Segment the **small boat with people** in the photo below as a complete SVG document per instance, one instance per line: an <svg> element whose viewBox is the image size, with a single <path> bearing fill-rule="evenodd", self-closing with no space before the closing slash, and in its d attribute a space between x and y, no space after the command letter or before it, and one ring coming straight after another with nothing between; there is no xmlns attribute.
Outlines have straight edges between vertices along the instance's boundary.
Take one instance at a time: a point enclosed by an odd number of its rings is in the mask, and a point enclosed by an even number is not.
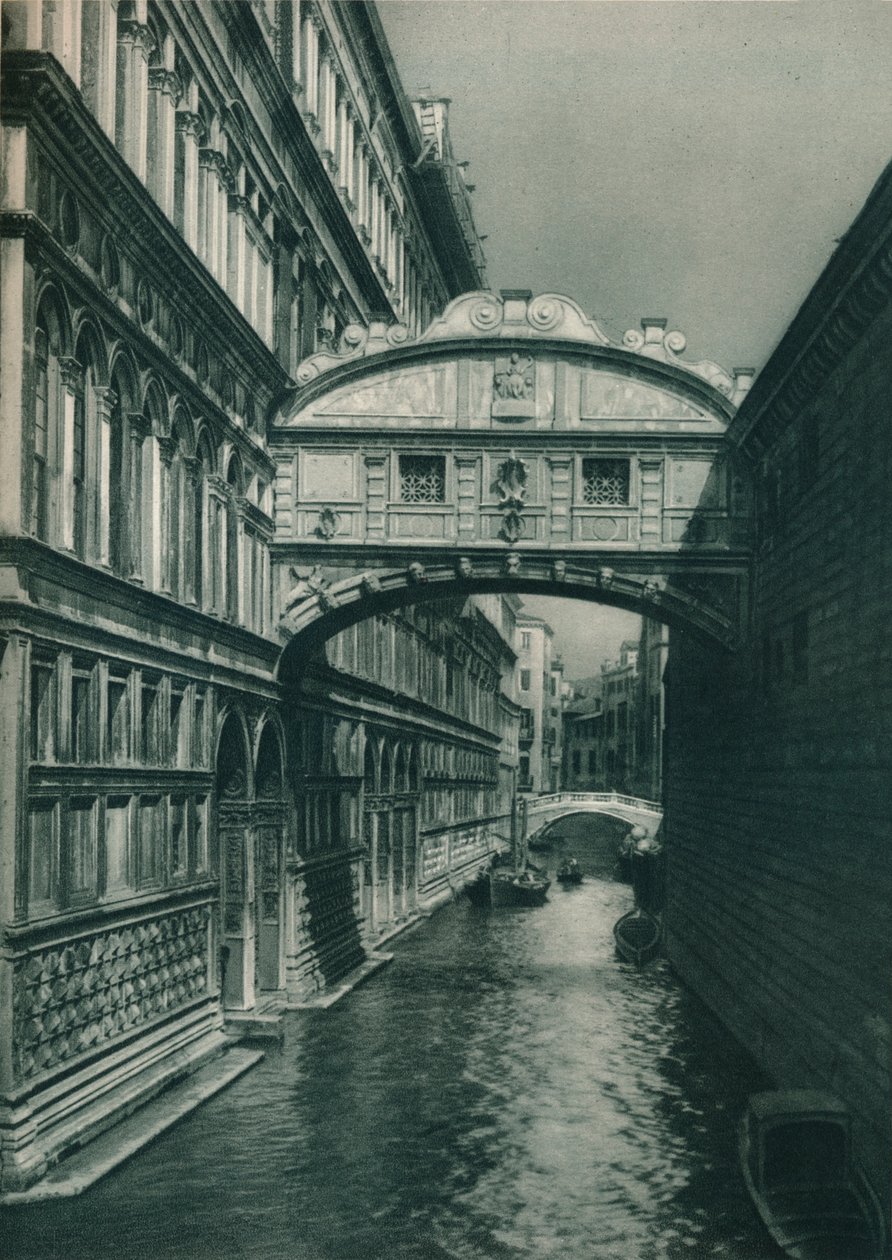
<svg viewBox="0 0 892 1260"><path fill-rule="evenodd" d="M793 1260L880 1260L885 1254L885 1228L882 1209L867 1180L852 1162L851 1117L846 1106L833 1094L811 1090L777 1090L751 1095L739 1131L740 1164L746 1187L763 1222L780 1249Z"/></svg>
<svg viewBox="0 0 892 1260"><path fill-rule="evenodd" d="M561 863L557 871L557 880L562 884L570 886L581 884L583 880L583 875L582 870L576 858L572 856L568 856Z"/></svg>
<svg viewBox="0 0 892 1260"><path fill-rule="evenodd" d="M499 907L508 906L538 906L544 903L551 882L540 868L528 862L524 869L520 870L492 865L480 871L476 878L465 887L465 893L474 905Z"/></svg>
<svg viewBox="0 0 892 1260"><path fill-rule="evenodd" d="M653 958L659 949L661 934L661 923L659 917L637 907L622 916L614 925L613 931L617 952L622 959L640 967Z"/></svg>

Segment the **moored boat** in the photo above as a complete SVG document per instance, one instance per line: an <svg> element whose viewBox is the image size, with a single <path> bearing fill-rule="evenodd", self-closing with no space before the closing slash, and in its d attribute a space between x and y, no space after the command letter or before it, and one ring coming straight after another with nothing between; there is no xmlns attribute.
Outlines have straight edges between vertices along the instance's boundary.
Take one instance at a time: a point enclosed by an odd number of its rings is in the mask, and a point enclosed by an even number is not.
<svg viewBox="0 0 892 1260"><path fill-rule="evenodd" d="M496 906L536 906L544 903L551 882L547 879L528 870L521 873L505 871L494 871L491 876L491 905Z"/></svg>
<svg viewBox="0 0 892 1260"><path fill-rule="evenodd" d="M465 887L465 892L474 905L509 906L534 906L543 904L551 882L542 875L530 870L521 872L504 869L483 870L477 878Z"/></svg>
<svg viewBox="0 0 892 1260"><path fill-rule="evenodd" d="M780 1249L793 1260L879 1260L885 1254L883 1214L874 1192L852 1161L850 1113L843 1103L830 1093L808 1090L768 1091L751 1096L740 1129L740 1160L743 1177L758 1213Z"/></svg>
<svg viewBox="0 0 892 1260"><path fill-rule="evenodd" d="M614 925L613 929L617 952L625 961L632 962L637 966L641 966L655 956L659 947L661 932L661 924L658 917L640 909L635 909L622 916Z"/></svg>

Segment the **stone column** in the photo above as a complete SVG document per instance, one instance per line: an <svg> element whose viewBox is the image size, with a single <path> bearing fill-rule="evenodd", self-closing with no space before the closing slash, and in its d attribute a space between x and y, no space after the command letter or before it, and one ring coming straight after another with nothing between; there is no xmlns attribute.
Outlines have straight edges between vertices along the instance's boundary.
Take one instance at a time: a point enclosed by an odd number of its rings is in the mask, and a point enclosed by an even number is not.
<svg viewBox="0 0 892 1260"><path fill-rule="evenodd" d="M117 400L115 393L109 387L94 387L92 391L96 417L97 450L94 470L96 491L93 506L93 518L91 530L93 536L96 560L104 567L111 566L109 528L110 512L111 476L110 456L111 450L111 414Z"/></svg>
<svg viewBox="0 0 892 1260"><path fill-rule="evenodd" d="M174 570L179 561L179 555L174 555L171 543L171 530L172 512L179 512L179 504L173 501L171 467L176 449L176 445L172 438L165 436L157 439L157 446L159 454L159 511L157 515L160 526L160 535L159 539L162 561L160 569L160 582L162 591L169 594L175 590Z"/></svg>
<svg viewBox="0 0 892 1260"><path fill-rule="evenodd" d="M301 46L302 24L301 0L291 0L290 8L291 14L291 90L296 99L303 90L303 74L301 64Z"/></svg>
<svg viewBox="0 0 892 1260"><path fill-rule="evenodd" d="M54 3L48 3L44 0L42 5L43 15L42 48L53 54L74 82L76 86L80 87L80 50L81 0L58 0Z"/></svg>
<svg viewBox="0 0 892 1260"><path fill-rule="evenodd" d="M312 134L318 134L319 128L318 116L319 108L318 83L319 76L318 19L314 13L310 13L304 18L301 29L304 109L305 118Z"/></svg>
<svg viewBox="0 0 892 1260"><path fill-rule="evenodd" d="M115 141L119 150L141 180L146 180L148 80L148 60L150 51L154 46L154 39L148 26L132 20L118 22L117 63L117 87Z"/></svg>
<svg viewBox="0 0 892 1260"><path fill-rule="evenodd" d="M116 28L115 8L111 0L82 0L82 33L80 84L82 96L106 134L113 139L115 130Z"/></svg>
<svg viewBox="0 0 892 1260"><path fill-rule="evenodd" d="M337 106L337 163L339 175L339 190L342 197L345 201L350 201L350 185L352 177L352 155L349 151L349 140L352 136L352 123L346 101L342 95Z"/></svg>
<svg viewBox="0 0 892 1260"><path fill-rule="evenodd" d="M246 225L249 209L249 203L245 197L236 193L229 195L228 201L229 209L228 290L234 302L242 313L246 314L246 295L245 290L247 241L246 236Z"/></svg>
<svg viewBox="0 0 892 1260"><path fill-rule="evenodd" d="M0 676L0 706L8 719L0 724L0 923L10 925L26 911L29 862L26 804L27 783L25 762L28 746L25 715L28 709L28 681L30 673L30 642L25 638L11 633L5 644L3 666ZM0 1091L7 1095L13 1092L13 1022L12 1017L14 969L12 960L0 954L0 1000L5 1016L0 1022ZM14 1152L9 1150L11 1166Z"/></svg>
<svg viewBox="0 0 892 1260"><path fill-rule="evenodd" d="M227 281L229 195L236 190L233 179L224 155L220 154L217 163L218 194L217 207L218 222L217 227L217 251L214 272L221 286L225 289Z"/></svg>
<svg viewBox="0 0 892 1260"><path fill-rule="evenodd" d="M194 251L198 252L198 192L199 170L199 144L205 130L198 114L184 109L176 114L174 196L173 217L186 242Z"/></svg>
<svg viewBox="0 0 892 1260"><path fill-rule="evenodd" d="M26 473L24 435L26 427L34 424L34 388L25 391L23 345L32 335L33 323L27 333L24 307L32 270L25 260L25 240L23 236L0 238L0 257L4 282L0 289L0 325L4 332L0 349L0 366L4 387L3 411L5 420L0 426L0 532L9 537L29 530L29 499L24 485ZM26 128L10 127L6 165L7 201L24 206L24 184L27 166L25 148ZM14 192L12 186L14 178L18 187Z"/></svg>
<svg viewBox="0 0 892 1260"><path fill-rule="evenodd" d="M319 119L321 130L322 156L325 163L331 173L336 169L335 153L336 145L335 131L336 111L335 99L336 83L335 70L330 56L327 52L321 57L319 78L320 82Z"/></svg>
<svg viewBox="0 0 892 1260"><path fill-rule="evenodd" d="M143 577L147 585L156 590L162 590L162 484L161 455L157 436L149 433L147 442L141 447L143 508L144 527L143 544L144 556Z"/></svg>
<svg viewBox="0 0 892 1260"><path fill-rule="evenodd" d="M151 567L158 562L154 558L160 548L156 546L149 552L154 537L150 524L148 544L145 550L150 553L144 556L144 526L145 505L148 500L150 510L154 511L157 495L153 493L146 495L146 482L150 477L153 487L155 482L153 459L150 455L150 468L144 469L144 455L146 438L151 434L150 419L141 413L131 413L128 417L128 471L127 483L129 487L129 537L126 545L128 558L128 575L130 579L141 583L147 579L156 590L158 586ZM154 456L154 441L149 448Z"/></svg>
<svg viewBox="0 0 892 1260"><path fill-rule="evenodd" d="M148 71L148 132L150 140L147 162L149 187L159 206L169 218L174 219L174 156L176 109L182 92L177 74L163 67L154 67Z"/></svg>
<svg viewBox="0 0 892 1260"><path fill-rule="evenodd" d="M183 485L184 493L184 501L181 505L181 517L182 579L179 592L181 601L194 605L201 606L201 593L198 589L196 578L199 568L197 550L200 541L196 536L195 524L196 516L196 499L200 499L203 494L202 467L201 460L193 456L183 458L184 472ZM203 512L203 502L199 506Z"/></svg>
<svg viewBox="0 0 892 1260"><path fill-rule="evenodd" d="M75 411L78 393L83 389L82 366L74 358L59 358L62 393L61 402L61 442L57 494L59 537L62 546L68 550L74 550L74 441Z"/></svg>
<svg viewBox="0 0 892 1260"><path fill-rule="evenodd" d="M225 611L223 599L225 570L226 541L224 531L221 527L224 519L227 494L226 482L219 476L215 474L206 477L207 495L207 553L208 609L220 615Z"/></svg>
<svg viewBox="0 0 892 1260"><path fill-rule="evenodd" d="M218 213L217 204L219 193L219 184L216 167L218 155L212 147L199 149L200 185L203 195L199 209L200 216L199 231L199 253L208 269L213 272L217 251L217 239Z"/></svg>
<svg viewBox="0 0 892 1260"><path fill-rule="evenodd" d="M236 618L239 625L246 625L248 621L247 611L248 579L247 551L250 543L246 526L249 504L247 499L239 496L234 498L236 517L236 547L238 560L236 610Z"/></svg>

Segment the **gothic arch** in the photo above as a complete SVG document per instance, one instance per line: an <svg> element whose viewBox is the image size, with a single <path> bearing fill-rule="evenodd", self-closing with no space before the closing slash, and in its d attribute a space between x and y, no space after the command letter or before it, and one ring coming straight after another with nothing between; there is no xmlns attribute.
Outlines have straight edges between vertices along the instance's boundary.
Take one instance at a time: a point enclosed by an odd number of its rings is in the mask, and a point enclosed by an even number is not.
<svg viewBox="0 0 892 1260"><path fill-rule="evenodd" d="M253 764L250 735L246 718L240 707L228 704L220 714L217 722L215 746L215 785L219 795L222 784L228 784L225 795L233 799L244 800L252 799L254 793Z"/></svg>
<svg viewBox="0 0 892 1260"><path fill-rule="evenodd" d="M82 367L86 367L88 355L94 374L94 385L103 386L108 385L108 357L105 337L91 312L80 311L76 320L74 331L75 350L73 355Z"/></svg>
<svg viewBox="0 0 892 1260"><path fill-rule="evenodd" d="M363 786L366 793L374 793L378 790L379 778L379 760L376 747L376 742L366 730L363 753Z"/></svg>
<svg viewBox="0 0 892 1260"><path fill-rule="evenodd" d="M255 742L255 768L254 772L255 792L257 798L281 798L284 791L285 775L285 739L280 720L276 714L269 712L262 717Z"/></svg>
<svg viewBox="0 0 892 1260"><path fill-rule="evenodd" d="M169 402L163 385L158 377L151 375L146 382L143 390L141 412L149 420L152 434L156 437L164 437L170 434L170 413Z"/></svg>
<svg viewBox="0 0 892 1260"><path fill-rule="evenodd" d="M381 793L390 793L393 789L393 757L388 739L382 739L380 746L379 775L379 789Z"/></svg>
<svg viewBox="0 0 892 1260"><path fill-rule="evenodd" d="M43 326L51 342L55 339L58 356L67 356L72 354L72 323L69 303L62 287L54 278L47 278L37 291L35 305L35 327Z"/></svg>
<svg viewBox="0 0 892 1260"><path fill-rule="evenodd" d="M113 346L109 356L109 380L117 398L118 404L122 412L134 412L141 409L140 403L139 376L132 353L125 343L118 341Z"/></svg>

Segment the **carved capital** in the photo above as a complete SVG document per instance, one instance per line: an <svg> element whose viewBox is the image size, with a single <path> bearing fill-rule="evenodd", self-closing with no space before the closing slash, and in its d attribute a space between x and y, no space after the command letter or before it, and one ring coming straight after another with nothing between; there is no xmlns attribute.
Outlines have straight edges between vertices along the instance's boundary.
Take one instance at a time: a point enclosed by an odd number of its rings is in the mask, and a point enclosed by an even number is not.
<svg viewBox="0 0 892 1260"><path fill-rule="evenodd" d="M151 421L149 417L143 413L139 412L134 412L127 415L128 428L131 440L135 443L140 443L146 439L151 433Z"/></svg>
<svg viewBox="0 0 892 1260"><path fill-rule="evenodd" d="M60 376L64 387L71 392L78 393L83 389L83 367L74 357L59 357L59 364Z"/></svg>
<svg viewBox="0 0 892 1260"><path fill-rule="evenodd" d="M98 412L107 419L114 408L118 400L116 392L109 387L103 386L94 386L92 391Z"/></svg>
<svg viewBox="0 0 892 1260"><path fill-rule="evenodd" d="M227 165L225 156L221 151L207 147L199 149L199 163L204 168L214 170L222 182L231 181L231 176Z"/></svg>
<svg viewBox="0 0 892 1260"><path fill-rule="evenodd" d="M177 110L175 121L176 129L187 135L195 137L199 142L205 138L205 127L201 116L197 113L186 110Z"/></svg>
<svg viewBox="0 0 892 1260"><path fill-rule="evenodd" d="M118 42L135 46L140 50L146 60L157 45L150 27L133 19L126 19L118 22L117 31Z"/></svg>
<svg viewBox="0 0 892 1260"><path fill-rule="evenodd" d="M150 67L148 74L148 86L150 90L157 90L172 99L174 105L178 104L182 94L182 87L179 77L175 72L162 67Z"/></svg>
<svg viewBox="0 0 892 1260"><path fill-rule="evenodd" d="M176 452L176 443L171 437L165 436L161 436L157 440L160 456L164 465L169 468Z"/></svg>

